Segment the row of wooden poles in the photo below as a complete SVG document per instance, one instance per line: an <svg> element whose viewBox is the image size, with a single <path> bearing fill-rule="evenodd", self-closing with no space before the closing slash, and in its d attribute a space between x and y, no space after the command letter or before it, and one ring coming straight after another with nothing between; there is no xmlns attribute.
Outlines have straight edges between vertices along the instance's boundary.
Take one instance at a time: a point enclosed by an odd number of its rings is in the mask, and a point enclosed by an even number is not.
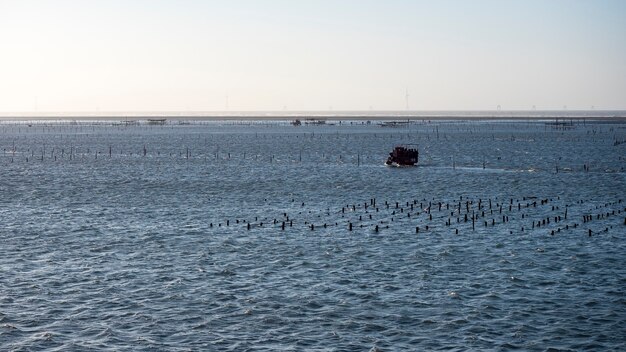
<svg viewBox="0 0 626 352"><path fill-rule="evenodd" d="M27 150L25 160L27 162L34 160L42 161L49 160L53 161L83 159L93 156L93 159L104 158L112 159L113 157L128 156L156 157L167 156L171 157L176 156L188 159L192 158L192 154L189 148L185 148L184 152L172 153L163 153L159 152L149 155L145 146L140 153L126 152L122 151L118 154L113 152L112 147L109 147L108 151L104 154L100 151L94 151L92 155L91 148L87 148L86 152L80 152L72 147L66 152L63 147L60 152L53 148L48 156L45 149L38 151L36 156L34 150ZM350 155L346 157L340 154L335 159L339 161L345 161L354 160L358 167L361 163L362 157L359 152L355 155ZM217 151L211 154L211 158L218 160L231 160L232 154L229 152L221 152ZM277 160L275 153L268 156L263 156L255 153L251 159L257 160L266 158L271 163ZM16 154L23 156L24 153L5 149L4 153L13 163L16 158ZM300 151L296 158L294 155L288 155L288 160L302 162L303 153ZM251 155L244 152L240 156L245 160ZM209 154L205 153L198 157L208 159ZM321 160L326 160L326 156L323 152Z"/></svg>
<svg viewBox="0 0 626 352"><path fill-rule="evenodd" d="M146 147L140 153L126 152L121 150L119 154L113 152L112 147L109 147L108 151L94 151L93 154L89 147L86 152L80 152L71 147L67 153L63 147L60 152L52 148L48 157L45 150L38 151L36 156L35 150L26 150L25 162L34 161L44 161L47 159L52 161L84 159L93 156L94 160L105 158L142 156L143 157L159 157L163 156L176 157L187 159L194 157L188 147L183 151L164 153L159 151L155 154L148 154ZM285 159L285 155L281 155L277 158L275 154L265 155L261 155L254 153L251 158L247 158L251 155L245 152L241 153L241 160L268 160L271 164L276 160L288 160L291 162L302 162L303 154L300 150L299 155L287 154ZM309 156L309 160L316 161L320 161L334 160L338 162L352 162L359 166L361 165L362 161L373 160L372 157L363 156L359 153L346 156L341 154L328 160L325 153L322 153L321 159L316 159ZM217 151L211 154L211 159L220 160L229 160L234 159L234 153ZM4 149L5 158L12 164L20 153L23 158L24 152L18 152ZM564 170L575 170L575 168L568 168L555 162L554 169L556 173L562 172ZM580 169L581 171L588 172L592 171L590 163L584 163ZM209 154L205 153L195 156L204 159L208 159ZM487 168L487 163L484 158L480 166L483 170ZM452 168L456 169L458 166L455 159L452 157Z"/></svg>
<svg viewBox="0 0 626 352"><path fill-rule="evenodd" d="M140 152L125 152L121 149L119 153L113 153L113 147L109 146L105 152L94 150L92 154L91 148L86 148L86 151L80 152L78 148L71 147L67 153L63 147L60 151L56 148L50 148L48 157L45 147L37 151L37 157L35 154L35 150L27 149L25 153L31 155L24 158L25 161L36 160L43 161L47 159L52 161L65 160L73 160L79 158L84 159L92 155L96 159L106 157L110 158L122 156L144 156L159 157L165 155L183 157L189 160L192 156L190 149L187 146L184 151L164 153L159 152L149 154L145 144ZM356 155L352 154L344 157L341 153L333 159L341 162L353 160L359 166L362 160L366 160L369 158L358 153ZM228 152L220 152L219 149L211 154L212 158L226 160L230 160L235 154ZM23 156L24 152L18 152L14 146L9 149L3 149L5 156L10 158L10 162L14 162L17 153ZM270 163L276 160L276 155L272 154L268 156L261 156L261 159L269 160ZM589 163L582 164L582 171L588 172L592 170ZM556 174L564 168L556 162L555 167ZM303 153L301 149L297 156L297 161L302 162ZM287 160L296 161L296 156L292 154L288 154ZM457 165L455 158L451 158L452 166L455 169ZM483 157L481 168L486 169L486 161ZM249 154L243 151L241 158L245 160ZM260 155L255 153L252 158L257 161ZM199 156L207 159L209 154L204 153ZM326 160L326 154L322 153L322 160ZM314 159L316 162L320 159Z"/></svg>
<svg viewBox="0 0 626 352"><path fill-rule="evenodd" d="M516 233L534 232L545 229L545 233L553 235L566 231L586 227L585 233L590 236L595 233L608 232L613 228L614 221L608 225L599 220L609 220L626 214L626 208L621 200L606 203L593 209L576 209L576 216L572 218L570 209L583 207L584 201L579 201L573 204L559 205L553 204L553 199L546 198L542 199L529 198L515 201L511 199L507 202L499 202L490 200L465 200L461 197L458 201L450 202L419 201L393 202L386 201L379 206L375 198L365 202L347 205L333 211L328 209L313 217L302 211L291 215L285 212L276 217L269 217L249 219L228 219L223 222L210 223L210 227L228 227L232 224L243 224L247 230L269 226L283 230L300 225L312 231L321 228L344 228L351 231L361 228L369 228L376 233L393 225L402 226L413 226L416 234L442 228L450 228L458 235L463 228L471 228L473 233L479 225L487 229L499 226L509 226L508 230L510 234ZM626 226L626 216L622 225ZM330 218L324 222L323 217ZM301 208L306 209L303 202Z"/></svg>

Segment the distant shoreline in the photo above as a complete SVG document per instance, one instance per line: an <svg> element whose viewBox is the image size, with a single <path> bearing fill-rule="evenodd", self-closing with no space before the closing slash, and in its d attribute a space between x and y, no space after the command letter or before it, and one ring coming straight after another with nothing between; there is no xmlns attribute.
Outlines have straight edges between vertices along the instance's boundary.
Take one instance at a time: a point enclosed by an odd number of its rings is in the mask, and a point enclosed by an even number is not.
<svg viewBox="0 0 626 352"><path fill-rule="evenodd" d="M309 111L277 112L273 111L263 112L124 112L109 112L96 113L92 112L60 113L51 112L45 113L0 113L0 121L52 121L56 120L67 121L137 121L153 119L162 119L178 121L238 121L292 121L297 119L326 120L330 121L349 120L407 121L449 120L487 121L492 120L573 120L612 121L619 122L626 121L626 110L585 110L565 111L548 110L544 111L339 111L335 112Z"/></svg>

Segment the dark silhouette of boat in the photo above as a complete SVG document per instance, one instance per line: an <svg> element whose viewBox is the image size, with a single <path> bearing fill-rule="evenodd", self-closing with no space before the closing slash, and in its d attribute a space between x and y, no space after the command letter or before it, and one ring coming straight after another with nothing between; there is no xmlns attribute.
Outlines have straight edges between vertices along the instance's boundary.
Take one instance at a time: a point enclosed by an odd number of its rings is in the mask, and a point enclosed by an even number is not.
<svg viewBox="0 0 626 352"><path fill-rule="evenodd" d="M146 120L149 125L163 125L166 123L166 119L164 118L150 118Z"/></svg>
<svg viewBox="0 0 626 352"><path fill-rule="evenodd" d="M393 151L389 155L388 159L386 160L385 165L390 166L395 166L399 167L404 166L415 166L418 162L419 152L416 146L412 145L400 145L395 147Z"/></svg>

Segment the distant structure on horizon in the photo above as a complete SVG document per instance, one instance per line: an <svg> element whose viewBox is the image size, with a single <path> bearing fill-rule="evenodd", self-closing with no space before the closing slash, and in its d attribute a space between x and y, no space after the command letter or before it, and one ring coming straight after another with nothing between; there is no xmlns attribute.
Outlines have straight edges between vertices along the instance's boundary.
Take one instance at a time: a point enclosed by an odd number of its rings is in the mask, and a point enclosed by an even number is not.
<svg viewBox="0 0 626 352"><path fill-rule="evenodd" d="M405 108L408 112L409 108L409 95L408 88L406 88L405 95L405 106L406 104Z"/></svg>

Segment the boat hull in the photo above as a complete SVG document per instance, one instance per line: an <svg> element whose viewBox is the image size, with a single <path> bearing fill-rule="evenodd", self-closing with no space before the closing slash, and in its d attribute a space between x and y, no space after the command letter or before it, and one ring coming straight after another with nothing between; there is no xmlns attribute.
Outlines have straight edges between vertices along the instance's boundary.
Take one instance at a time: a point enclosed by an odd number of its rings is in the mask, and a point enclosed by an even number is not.
<svg viewBox="0 0 626 352"><path fill-rule="evenodd" d="M386 165L393 166L414 166L417 164L419 157L419 151L415 148L411 148L404 146L396 146L389 156L385 163Z"/></svg>

